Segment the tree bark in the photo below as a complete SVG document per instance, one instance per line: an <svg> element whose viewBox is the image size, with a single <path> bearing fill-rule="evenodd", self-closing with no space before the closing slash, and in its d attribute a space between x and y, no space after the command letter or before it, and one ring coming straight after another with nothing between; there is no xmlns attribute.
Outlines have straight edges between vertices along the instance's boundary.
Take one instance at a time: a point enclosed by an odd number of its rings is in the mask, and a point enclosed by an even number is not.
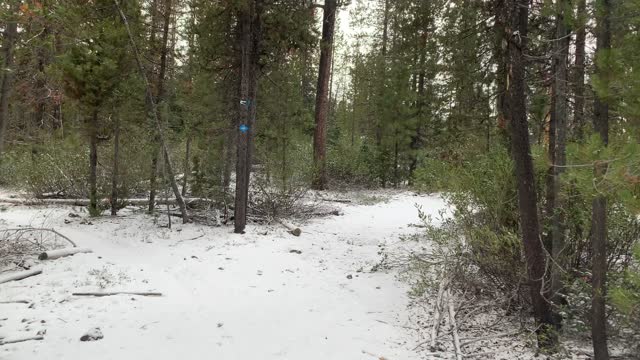
<svg viewBox="0 0 640 360"><path fill-rule="evenodd" d="M389 33L389 27L390 0L384 0L383 23L383 29L381 49L381 61L380 78L383 84L383 86L386 81L387 63L387 53ZM375 132L376 140L376 146L381 150L382 142L382 123L381 118L377 120ZM381 99L385 96L384 91L384 87L382 87L379 95ZM382 187L385 187L386 180L382 179ZM379 101L378 105L381 105L383 102Z"/></svg>
<svg viewBox="0 0 640 360"><path fill-rule="evenodd" d="M594 360L609 360L607 341L606 301L607 283L607 197L602 194L593 199L592 206L592 284L593 291L592 298L592 328L591 332L594 351ZM611 6L610 0L599 0L597 14L597 56L611 48L611 30L610 26ZM600 137L604 145L608 146L609 134L609 107L604 98L596 91L594 107L594 130ZM600 63L596 58L595 75L602 79L605 87L609 86L607 79L609 65ZM606 163L597 162L594 170L596 179L601 179L607 171Z"/></svg>
<svg viewBox="0 0 640 360"><path fill-rule="evenodd" d="M497 65L496 78L496 84L497 90L496 99L497 127L499 131L503 136L503 139L508 139L509 128L508 120L510 116L508 113L507 94L508 62L508 40L504 35L506 30L508 18L508 8L504 0L497 0L494 7L494 13L495 17L494 30L496 37L494 48L494 58Z"/></svg>
<svg viewBox="0 0 640 360"><path fill-rule="evenodd" d="M557 341L555 334L551 328L553 321L550 307L543 295L543 281L545 274L545 256L540 237L536 188L534 182L534 172L531 154L526 104L526 85L525 74L526 66L525 53L527 46L529 2L522 2L518 0L509 0L513 32L504 33L508 41L508 51L510 63L510 79L507 89L507 98L509 105L512 151L518 190L518 198L521 230L533 309L538 331L538 346L545 349L553 347Z"/></svg>
<svg viewBox="0 0 640 360"><path fill-rule="evenodd" d="M416 105L417 111L418 123L416 127L416 133L412 136L411 147L413 152L411 155L411 162L409 166L409 185L413 185L413 176L418 164L418 151L423 145L423 136L422 132L423 128L424 108L425 102L425 85L426 71L425 67L426 63L426 56L427 34L421 34L421 40L419 48L419 69L417 85L417 92L418 96ZM424 24L425 28L428 24Z"/></svg>
<svg viewBox="0 0 640 360"><path fill-rule="evenodd" d="M89 175L89 197L90 201L89 208L89 213L93 216L99 216L98 207L97 184L97 161L98 157L97 148L97 142L98 110L97 108L93 110L91 117L87 123L88 129L90 150L89 157L90 172Z"/></svg>
<svg viewBox="0 0 640 360"><path fill-rule="evenodd" d="M158 141L158 137L154 135L154 142L152 145L152 154L150 174L149 187L149 193L148 212L150 213L154 212L155 208L156 200L157 178L158 168L158 163L160 154L160 150L157 145Z"/></svg>
<svg viewBox="0 0 640 360"><path fill-rule="evenodd" d="M337 4L336 0L325 0L323 11L323 16L322 37L320 47L320 61L316 99L315 118L314 145L314 157L315 175L312 184L312 188L318 190L324 190L327 185L326 162L326 143L327 125L329 87L329 81L331 76L331 72L335 25Z"/></svg>
<svg viewBox="0 0 640 360"><path fill-rule="evenodd" d="M17 20L13 19L7 23L4 36L3 47L2 45L4 62L0 71L1 75L0 92L0 156L4 149L4 143L8 127L9 117L9 99L11 95L13 76L13 50L17 35ZM11 16L17 14L18 7L20 3L17 0L11 10Z"/></svg>
<svg viewBox="0 0 640 360"><path fill-rule="evenodd" d="M575 45L575 58L574 101L574 117L573 121L574 137L578 140L584 139L584 130L585 120L584 116L585 104L585 57L586 35L586 21L587 16L586 7L586 0L578 0L577 13L577 25Z"/></svg>
<svg viewBox="0 0 640 360"><path fill-rule="evenodd" d="M553 173L553 190L555 205L552 213L551 230L551 253L554 260L551 270L551 301L559 306L565 302L562 297L563 287L562 273L566 267L565 234L565 217L563 212L565 202L561 192L562 187L561 178L566 162L567 111L568 58L570 39L565 12L569 5L566 0L557 1L556 24L556 29L554 49L555 61L554 90L555 146L552 150L554 154ZM561 318L556 315L555 320L557 328L561 325Z"/></svg>
<svg viewBox="0 0 640 360"><path fill-rule="evenodd" d="M184 171L182 189L182 196L186 196L188 183L188 177L191 170L190 169L190 160L191 144L192 138L191 133L187 135L186 143L185 156Z"/></svg>
<svg viewBox="0 0 640 360"><path fill-rule="evenodd" d="M116 115L115 123L113 157L113 164L111 200L111 215L116 217L118 209L118 194L119 160L120 126L120 121L119 116Z"/></svg>
<svg viewBox="0 0 640 360"><path fill-rule="evenodd" d="M118 0L114 0L114 3L117 7L121 18L127 31L139 71L144 83L146 91L147 102L151 108L151 112L153 116L159 138L165 161L167 174L169 178L169 181L183 218L183 222L185 223L189 222L189 217L184 199L179 190L175 177L168 147L165 140L162 124L158 115L158 109L154 98L153 97L151 86L146 75L137 46L135 42L126 16L120 7Z"/></svg>
<svg viewBox="0 0 640 360"><path fill-rule="evenodd" d="M239 12L239 46L241 50L240 57L240 98L238 103L239 109L239 119L237 133L236 186L234 216L234 233L243 233L246 226L248 199L248 193L250 182L253 139L257 104L258 78L260 47L262 34L261 23L261 16L263 9L262 0L248 0L248 6L242 7Z"/></svg>
<svg viewBox="0 0 640 360"><path fill-rule="evenodd" d="M163 6L164 16L163 29L161 43L160 63L156 86L157 91L155 103L160 110L160 115L162 124L166 123L166 112L163 105L165 94L165 80L168 63L168 54L169 50L168 45L169 34L172 12L172 0L165 0ZM157 177L159 157L159 146L155 145L153 148L150 178L150 191L149 212L153 212L155 207ZM157 135L155 138L155 144L159 142Z"/></svg>

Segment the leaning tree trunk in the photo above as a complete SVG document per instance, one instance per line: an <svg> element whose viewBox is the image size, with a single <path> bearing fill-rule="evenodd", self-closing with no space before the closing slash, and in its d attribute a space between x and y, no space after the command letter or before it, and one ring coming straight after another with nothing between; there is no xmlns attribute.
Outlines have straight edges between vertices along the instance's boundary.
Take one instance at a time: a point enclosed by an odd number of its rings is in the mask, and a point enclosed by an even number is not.
<svg viewBox="0 0 640 360"><path fill-rule="evenodd" d="M595 360L609 360L607 341L606 323L607 263L607 197L603 194L594 198L592 205L592 286L593 290L592 299L592 338ZM600 0L597 19L597 49L598 55L609 50L611 46L611 31L610 26L611 4L610 0ZM594 105L594 130L600 137L604 145L608 146L609 134L609 107L597 90ZM605 88L609 86L607 79L608 64L602 64L596 60L596 68L595 73L603 80ZM595 166L596 183L600 183L607 170L606 163L598 162Z"/></svg>
<svg viewBox="0 0 640 360"><path fill-rule="evenodd" d="M156 103L161 112L161 117L166 123L166 114L163 108L163 104L165 92L165 80L168 63L168 54L169 50L168 45L169 33L172 11L172 0L164 0L164 19L162 37L159 72L156 85L157 91ZM159 146L156 145L160 139L156 135L153 148L150 179L149 212L153 212L155 207L155 201L157 189L157 182L158 164L160 155Z"/></svg>
<svg viewBox="0 0 640 360"><path fill-rule="evenodd" d="M184 199L181 194L175 178L172 162L167 144L164 136L163 127L158 114L158 108L152 93L151 86L146 75L138 48L136 44L127 19L119 4L118 0L113 0L116 6L127 31L134 54L139 72L143 80L145 86L147 101L151 108L151 111L159 138L166 165L166 172L168 176L171 187L181 212L184 224L190 221Z"/></svg>
<svg viewBox="0 0 640 360"><path fill-rule="evenodd" d="M545 256L540 237L536 188L534 182L534 174L529 135L526 104L526 85L525 74L526 68L525 53L527 46L528 14L529 4L518 0L509 0L513 29L518 30L511 33L505 33L508 41L508 51L510 63L510 78L507 94L509 105L512 150L518 189L518 197L520 220L530 292L535 318L538 330L538 345L542 348L549 348L555 345L557 340L552 330L553 320L550 305L543 296L543 281L545 274Z"/></svg>
<svg viewBox="0 0 640 360"><path fill-rule="evenodd" d="M317 90L315 116L314 147L314 156L315 176L312 185L313 189L321 190L325 189L327 184L326 163L326 143L329 88L329 82L331 75L331 71L336 12L337 4L336 0L326 0L323 9L323 20L319 72Z"/></svg>
<svg viewBox="0 0 640 360"><path fill-rule="evenodd" d="M9 99L11 94L13 75L13 51L14 45L17 35L17 21L13 19L7 23L5 33L3 47L2 45L4 62L0 70L1 74L0 82L0 156L4 148L4 143L8 126L9 116ZM14 4L14 8L12 8L11 15L16 14L19 3L17 0Z"/></svg>

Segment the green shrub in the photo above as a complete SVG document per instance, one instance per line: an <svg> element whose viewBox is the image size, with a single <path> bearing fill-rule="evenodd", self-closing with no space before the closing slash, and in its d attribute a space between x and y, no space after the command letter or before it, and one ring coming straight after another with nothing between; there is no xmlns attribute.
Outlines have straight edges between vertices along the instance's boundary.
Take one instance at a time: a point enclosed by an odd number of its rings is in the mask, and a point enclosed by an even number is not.
<svg viewBox="0 0 640 360"><path fill-rule="evenodd" d="M330 180L338 184L370 186L374 184L374 180L378 171L376 165L377 164L375 151L368 146L363 141L356 140L353 145L347 139L343 139L341 142L329 147L327 157L327 170Z"/></svg>
<svg viewBox="0 0 640 360"><path fill-rule="evenodd" d="M33 197L51 196L71 198L88 198L89 151L88 146L83 138L69 137L63 140L50 139L44 144L40 144L27 147L16 147L4 154L0 166L3 175L0 181L5 185L25 190ZM150 162L150 152L145 142L133 141L121 140L120 152L118 189L120 198L145 194L148 189L148 181ZM101 142L98 149L98 164L97 171L98 193L101 198L108 197L111 193L111 181L113 162L113 140L109 139Z"/></svg>
<svg viewBox="0 0 640 360"><path fill-rule="evenodd" d="M610 292L610 299L618 311L623 315L622 319L623 325L636 332L636 337L640 325L640 245L636 245L632 262L628 268L621 277L619 282Z"/></svg>

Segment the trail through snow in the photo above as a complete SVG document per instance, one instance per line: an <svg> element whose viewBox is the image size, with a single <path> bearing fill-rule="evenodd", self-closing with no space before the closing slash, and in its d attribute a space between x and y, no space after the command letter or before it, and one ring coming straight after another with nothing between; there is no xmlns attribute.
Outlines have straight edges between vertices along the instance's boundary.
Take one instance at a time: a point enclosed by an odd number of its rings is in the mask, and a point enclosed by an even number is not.
<svg viewBox="0 0 640 360"><path fill-rule="evenodd" d="M408 310L407 285L398 280L394 272L370 272L372 266L380 261L379 248L400 241L400 235L416 232L407 224L419 222L415 204L420 204L426 213L435 215L446 206L440 198L402 193L391 196L388 201L372 205L339 204L345 215L312 220L304 224L301 237L293 237L282 228L267 226L250 226L245 236L233 234L230 227L214 228L195 225L174 224L173 230L158 227L150 216L130 212L120 217L92 219L93 225L82 225L79 218L68 218L71 208L46 208L10 207L0 214L0 228L32 224L54 227L82 247L90 247L95 252L44 262L44 274L24 280L0 285L0 301L25 299L33 302L33 307L23 304L0 304L0 336L14 337L32 335L45 330L44 340L0 346L0 359L15 360L38 359L92 360L107 359L253 359L334 360L369 359L409 360L421 358L413 349L417 341ZM73 291L101 291L160 291L163 297L143 297L122 295L96 298L70 296ZM105 337L99 341L79 342L80 337L95 326L100 328Z"/></svg>

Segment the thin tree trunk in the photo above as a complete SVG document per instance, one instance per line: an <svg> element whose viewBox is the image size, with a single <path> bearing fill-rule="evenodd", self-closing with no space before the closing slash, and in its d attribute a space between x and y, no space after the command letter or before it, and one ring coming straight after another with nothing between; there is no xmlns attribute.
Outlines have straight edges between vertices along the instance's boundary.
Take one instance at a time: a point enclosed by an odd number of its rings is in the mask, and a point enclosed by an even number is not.
<svg viewBox="0 0 640 360"><path fill-rule="evenodd" d="M97 151L97 134L96 134L98 123L98 108L94 109L90 119L87 122L89 138L90 151L89 158L90 162L89 185L89 196L90 200L89 211L92 216L99 216L98 209L97 186L97 160L98 156Z"/></svg>
<svg viewBox="0 0 640 360"><path fill-rule="evenodd" d="M9 117L9 99L11 95L13 76L13 50L17 35L17 21L13 19L6 24L3 46L2 45L4 62L0 71L1 76L0 93L0 156L4 149L4 143L8 127ZM14 5L11 10L11 15L14 16L17 12L20 2L15 1Z"/></svg>
<svg viewBox="0 0 640 360"><path fill-rule="evenodd" d="M168 63L168 54L169 50L168 46L169 32L172 10L172 0L165 0L163 8L164 12L163 32L162 33L161 46L160 63L156 86L157 91L156 102L157 106L160 110L161 124L166 123L166 110L163 105L165 94L165 80ZM149 212L153 212L155 208L155 201L157 189L157 181L158 165L160 153L160 146L154 145L153 148L150 178ZM158 136L154 137L155 144L159 142Z"/></svg>
<svg viewBox="0 0 640 360"><path fill-rule="evenodd" d="M606 195L600 195L593 199L592 208L592 286L593 290L592 299L592 329L591 333L594 351L594 360L609 360L607 341L606 301L607 285L607 200ZM610 0L599 0L597 18L597 56L604 51L608 51L611 47L611 32L610 25L611 5ZM594 105L594 130L600 137L604 145L608 145L609 129L609 107L605 100L597 93ZM608 64L599 64L597 60L595 72L606 82L608 70ZM607 171L607 165L603 163L596 163L594 172L596 179L601 179ZM608 87L608 82L604 85Z"/></svg>
<svg viewBox="0 0 640 360"><path fill-rule="evenodd" d="M37 126L41 129L45 129L46 127L47 99L49 98L49 90L47 87L47 83L45 69L51 61L47 41L50 34L50 27L48 21L45 21L42 26L42 29L38 36L41 43L36 46L35 54L37 67L37 75L34 77L35 81L35 108L34 119ZM46 14L48 10L47 0L40 3L42 7L41 11Z"/></svg>
<svg viewBox="0 0 640 360"><path fill-rule="evenodd" d="M162 150L164 155L166 166L166 171L168 175L170 184L182 215L184 224L190 221L184 200L179 190L175 177L169 151L164 136L162 124L158 115L158 109L154 98L153 97L151 86L141 61L141 57L134 39L126 16L120 7L118 0L114 0L114 2L117 7L128 34L134 53L138 69L145 85L147 100L148 104L151 106L151 110L159 137Z"/></svg>
<svg viewBox="0 0 640 360"><path fill-rule="evenodd" d="M552 256L554 260L551 270L551 299L557 306L564 305L563 292L563 282L562 273L566 267L565 230L564 224L565 218L563 211L565 202L561 192L562 187L561 178L566 162L567 111L568 56L570 41L569 32L567 26L565 12L569 5L566 0L557 2L556 28L554 52L555 58L555 73L554 77L555 89L554 112L556 126L553 171L553 188L555 207L552 213L551 238ZM556 315L556 326L560 327L562 319Z"/></svg>
<svg viewBox="0 0 640 360"><path fill-rule="evenodd" d="M418 96L417 103L417 111L418 123L416 127L416 132L414 136L412 136L411 147L413 151L411 155L411 162L409 166L409 185L413 185L413 176L418 164L418 150L422 147L423 137L422 133L425 101L425 85L426 71L425 67L426 61L426 56L427 34L422 34L420 47L419 62L419 71L417 85L417 92Z"/></svg>
<svg viewBox="0 0 640 360"><path fill-rule="evenodd" d="M184 171L182 189L182 196L186 196L188 183L188 176L190 172L190 157L192 137L190 133L187 137L186 142L185 156Z"/></svg>
<svg viewBox="0 0 640 360"><path fill-rule="evenodd" d="M506 30L508 18L508 8L504 0L497 0L494 9L495 19L494 30L496 37L496 42L494 46L494 57L497 65L496 78L497 95L496 96L497 127L504 139L508 139L508 120L510 116L508 113L507 99L508 57L507 40L504 36Z"/></svg>
<svg viewBox="0 0 640 360"><path fill-rule="evenodd" d="M156 192L158 173L158 158L160 151L157 145L159 143L157 134L153 138L151 157L151 168L149 171L149 200L148 209L151 214L155 210L156 202ZM151 20L149 38L149 54L155 56L157 47L157 37L158 15L158 2L161 0L152 0L149 11L151 14ZM152 62L147 72L147 79L153 79L155 76L155 64ZM145 99L149 108L151 108L151 104L148 103L150 99ZM157 89L155 89L155 93L153 89L152 94L158 94ZM157 87L157 82L155 84Z"/></svg>
<svg viewBox="0 0 640 360"><path fill-rule="evenodd" d="M149 184L149 200L148 209L149 213L153 213L155 209L156 198L157 188L157 183L158 163L160 154L160 150L157 145L159 141L157 135L154 138L152 146L152 154L150 174Z"/></svg>
<svg viewBox="0 0 640 360"><path fill-rule="evenodd" d="M120 121L119 116L116 116L115 122L114 141L114 146L113 151L114 151L112 180L111 203L111 215L116 217L118 209L118 188L119 166L119 154L120 132Z"/></svg>
<svg viewBox="0 0 640 360"><path fill-rule="evenodd" d="M312 184L312 189L321 190L325 189L327 185L326 162L326 141L327 127L329 82L331 75L332 58L337 4L336 0L325 0L323 11L323 20L319 72L317 90L315 116L314 147L314 155L315 177Z"/></svg>
<svg viewBox="0 0 640 360"><path fill-rule="evenodd" d="M586 35L586 23L587 19L586 6L586 0L578 0L577 15L577 25L575 45L575 58L574 101L574 114L573 125L575 138L579 140L583 139L584 135L584 130L585 120L584 116L585 104L585 57Z"/></svg>
<svg viewBox="0 0 640 360"><path fill-rule="evenodd" d="M305 45L302 50L301 57L301 90L303 109L311 111L313 104L313 96L312 71L313 73L312 64L312 45ZM305 5L309 10L308 16L312 19L315 19L315 13L316 9L313 5L314 0L303 0Z"/></svg>
<svg viewBox="0 0 640 360"><path fill-rule="evenodd" d="M381 49L381 63L380 78L384 85L386 81L387 59L388 35L390 7L390 0L385 0L384 3L383 28L382 40ZM379 118L376 125L376 146L380 149L382 145L382 122ZM380 98L383 98L385 94L384 93L383 87L381 87ZM385 180L382 180L382 186L385 187ZM379 101L379 105L383 104Z"/></svg>
<svg viewBox="0 0 640 360"><path fill-rule="evenodd" d="M510 85L507 89L507 93L511 118L512 151L515 167L515 173L517 181L519 210L521 227L530 291L536 323L538 327L538 345L542 348L549 348L555 345L557 340L551 326L553 322L550 307L543 295L542 285L545 274L545 256L540 237L537 200L527 118L525 70L526 68L525 53L527 46L527 38L529 3L518 0L509 0L510 9L512 10L513 32L504 34L507 36L510 62Z"/></svg>

